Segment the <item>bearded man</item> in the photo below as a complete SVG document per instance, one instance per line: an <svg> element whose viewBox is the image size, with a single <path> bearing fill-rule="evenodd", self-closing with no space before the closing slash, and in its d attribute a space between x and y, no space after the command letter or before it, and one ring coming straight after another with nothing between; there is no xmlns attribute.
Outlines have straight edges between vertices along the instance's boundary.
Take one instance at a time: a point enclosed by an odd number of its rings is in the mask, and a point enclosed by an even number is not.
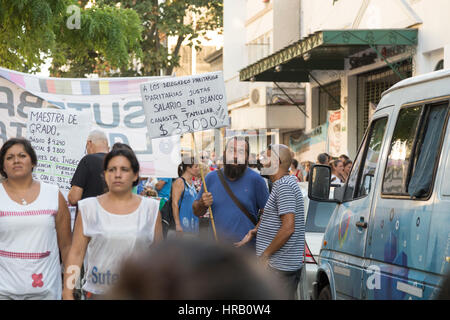
<svg viewBox="0 0 450 320"><path fill-rule="evenodd" d="M204 192L204 188L202 188L193 204L193 211L196 216L201 216L205 214L209 206L211 206L218 238L221 241L233 243L240 241L250 230L254 229L260 212L264 207L269 196L268 190L265 181L259 174L248 168L248 162L250 153L248 140L238 137L233 137L227 142L223 156L224 162L224 168L209 173L205 178L206 185L209 192ZM255 242L249 242L247 246L254 247ZM230 195L230 191L234 195L235 199ZM220 175L224 178L222 182ZM227 185L230 190L226 190Z"/></svg>

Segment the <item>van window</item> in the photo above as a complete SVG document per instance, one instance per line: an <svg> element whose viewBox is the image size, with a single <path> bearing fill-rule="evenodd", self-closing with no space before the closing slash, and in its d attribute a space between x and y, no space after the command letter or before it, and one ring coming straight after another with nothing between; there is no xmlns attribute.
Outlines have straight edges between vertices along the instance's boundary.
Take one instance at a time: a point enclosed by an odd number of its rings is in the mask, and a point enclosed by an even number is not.
<svg viewBox="0 0 450 320"><path fill-rule="evenodd" d="M421 106L415 106L401 109L398 118L391 141L390 152L387 160L382 189L382 194L402 195L406 195L406 185L407 173L411 157L411 153L420 117L423 107Z"/></svg>
<svg viewBox="0 0 450 320"><path fill-rule="evenodd" d="M308 212L306 217L306 221L305 232L312 233L324 233L332 214L333 214L336 204L331 202L322 202L310 201L309 204Z"/></svg>
<svg viewBox="0 0 450 320"><path fill-rule="evenodd" d="M372 127L371 135L365 157L363 169L359 179L358 186L356 190L355 198L358 198L367 195L370 191L372 187L375 175L375 171L377 166L382 144L386 126L387 122L387 118L377 119Z"/></svg>
<svg viewBox="0 0 450 320"><path fill-rule="evenodd" d="M416 149L417 150L413 165L411 178L409 182L407 190L409 195L416 198L429 196L430 188L433 177L435 164L438 160L439 153L444 124L445 125L448 106L448 103L427 107L427 114L424 116L428 119L423 127L423 133L419 136Z"/></svg>
<svg viewBox="0 0 450 320"><path fill-rule="evenodd" d="M442 141L444 126L447 120L448 106L448 102L443 103L412 107L401 109L399 115L399 119L395 127L384 178L382 192L386 195L396 195L407 196L413 198L425 198L429 196L431 192L431 187L436 166L439 158Z"/></svg>
<svg viewBox="0 0 450 320"><path fill-rule="evenodd" d="M447 160L445 166L444 165L445 170L444 174L444 178L441 185L441 195L446 197L447 199L445 200L448 200L448 197L450 197L450 179L448 179L448 177L450 174L450 151L447 156Z"/></svg>
<svg viewBox="0 0 450 320"><path fill-rule="evenodd" d="M344 201L347 201L365 196L369 193L373 185L373 181L380 153L386 127L387 119L385 116L384 118L380 118L373 121L370 127L367 135L364 140L352 169L350 175L344 197Z"/></svg>
<svg viewBox="0 0 450 320"><path fill-rule="evenodd" d="M351 170L344 195L344 201L349 201L353 199L353 198L356 182L357 177L360 169L362 159L364 152L362 151L366 148L365 147L367 140L367 135L366 135L363 141L361 146Z"/></svg>

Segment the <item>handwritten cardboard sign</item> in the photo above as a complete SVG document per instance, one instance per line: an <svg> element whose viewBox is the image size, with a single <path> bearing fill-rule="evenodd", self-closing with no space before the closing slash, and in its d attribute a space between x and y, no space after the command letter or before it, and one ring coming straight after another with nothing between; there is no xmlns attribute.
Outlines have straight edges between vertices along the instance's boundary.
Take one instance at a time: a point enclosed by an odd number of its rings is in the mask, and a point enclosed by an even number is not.
<svg viewBox="0 0 450 320"><path fill-rule="evenodd" d="M213 72L199 75L173 78L166 78L149 82L141 85L141 94L145 111L149 137L152 138L157 138L217 128L226 127L229 123L223 76L222 72Z"/></svg>
<svg viewBox="0 0 450 320"><path fill-rule="evenodd" d="M70 182L79 162L84 155L85 151L86 141L90 131L91 125L89 114L63 110L30 108L28 113L27 130L27 137L30 141L38 157L38 163L33 172L34 178L44 182L57 185L63 193L67 192L71 189Z"/></svg>

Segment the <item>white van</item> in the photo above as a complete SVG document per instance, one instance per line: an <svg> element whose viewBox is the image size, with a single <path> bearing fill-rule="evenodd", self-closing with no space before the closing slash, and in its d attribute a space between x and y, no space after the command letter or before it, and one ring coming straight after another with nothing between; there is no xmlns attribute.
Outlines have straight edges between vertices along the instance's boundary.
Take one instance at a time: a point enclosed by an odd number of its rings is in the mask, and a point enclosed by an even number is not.
<svg viewBox="0 0 450 320"><path fill-rule="evenodd" d="M335 189L334 200L329 200L330 170L327 166L313 166L309 187L310 209L319 208L310 204L316 202L322 203L321 210L329 210L333 212L324 235L314 287L314 297L322 299L432 299L437 296L442 279L449 272L450 250L450 126L449 122L450 106L450 70L444 70L403 80L384 92L368 128L353 165L347 184L340 188Z"/></svg>

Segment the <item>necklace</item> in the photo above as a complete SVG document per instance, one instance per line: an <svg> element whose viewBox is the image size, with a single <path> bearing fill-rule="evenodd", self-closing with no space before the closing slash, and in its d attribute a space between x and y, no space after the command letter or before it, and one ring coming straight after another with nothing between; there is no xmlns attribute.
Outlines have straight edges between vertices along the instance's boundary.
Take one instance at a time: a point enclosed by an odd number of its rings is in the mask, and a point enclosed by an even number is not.
<svg viewBox="0 0 450 320"><path fill-rule="evenodd" d="M28 205L28 202L24 199L26 198L21 197L21 204L24 205Z"/></svg>

